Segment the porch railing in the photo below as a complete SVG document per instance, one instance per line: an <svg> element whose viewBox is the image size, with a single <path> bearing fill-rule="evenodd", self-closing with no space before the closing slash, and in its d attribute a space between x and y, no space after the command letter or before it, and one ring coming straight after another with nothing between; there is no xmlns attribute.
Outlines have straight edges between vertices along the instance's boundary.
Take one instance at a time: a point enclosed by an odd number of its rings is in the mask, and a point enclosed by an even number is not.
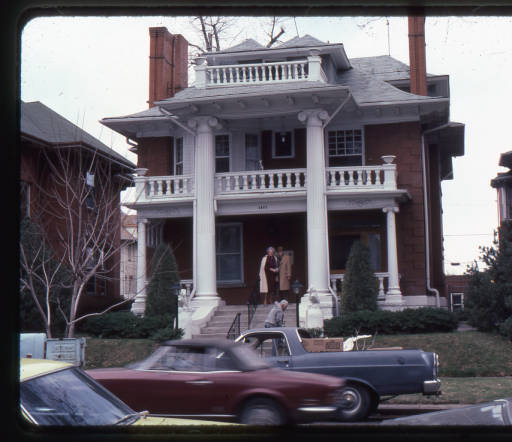
<svg viewBox="0 0 512 442"><path fill-rule="evenodd" d="M385 286L384 282L389 278L389 272L376 272L375 275L379 282L378 298L383 299L385 296ZM344 278L344 274L331 274L330 276L331 288L336 292L341 292Z"/></svg>
<svg viewBox="0 0 512 442"><path fill-rule="evenodd" d="M386 164L388 165L366 166L342 167L331 167L327 168L327 190L372 189L379 189L396 190L397 186L396 179L396 164Z"/></svg>
<svg viewBox="0 0 512 442"><path fill-rule="evenodd" d="M301 190L305 190L306 182L306 169L285 169L281 170L244 171L238 172L220 173L215 175L216 194L229 194L255 192L294 191Z"/></svg>
<svg viewBox="0 0 512 442"><path fill-rule="evenodd" d="M136 185L137 201L141 201L163 199L173 197L180 197L193 196L194 192L194 181L192 175L179 175L177 176L140 176L136 178Z"/></svg>
<svg viewBox="0 0 512 442"><path fill-rule="evenodd" d="M240 324L241 313L239 311L235 316L235 317L227 333L226 338L229 339L234 340L239 336L241 331Z"/></svg>

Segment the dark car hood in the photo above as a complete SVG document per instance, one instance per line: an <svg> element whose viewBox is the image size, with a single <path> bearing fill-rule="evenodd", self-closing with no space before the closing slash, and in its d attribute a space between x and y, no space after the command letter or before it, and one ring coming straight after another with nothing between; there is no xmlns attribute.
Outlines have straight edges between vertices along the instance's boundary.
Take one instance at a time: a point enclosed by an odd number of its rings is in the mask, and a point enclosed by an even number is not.
<svg viewBox="0 0 512 442"><path fill-rule="evenodd" d="M461 425L465 426L476 425L512 425L512 398L507 398L481 404L441 411L388 420L383 422L382 425L405 425L428 426L437 425L450 426Z"/></svg>

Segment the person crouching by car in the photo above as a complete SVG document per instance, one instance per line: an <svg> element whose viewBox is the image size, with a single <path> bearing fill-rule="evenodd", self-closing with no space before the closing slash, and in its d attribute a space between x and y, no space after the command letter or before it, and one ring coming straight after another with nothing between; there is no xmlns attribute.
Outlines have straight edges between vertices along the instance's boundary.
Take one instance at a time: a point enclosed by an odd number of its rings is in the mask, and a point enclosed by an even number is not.
<svg viewBox="0 0 512 442"><path fill-rule="evenodd" d="M276 300L273 307L270 311L265 320L265 328L276 327L284 327L284 314L286 309L288 305L288 301L284 299L279 302L279 304Z"/></svg>
<svg viewBox="0 0 512 442"><path fill-rule="evenodd" d="M264 323L265 328L280 327L284 327L284 314L286 309L288 305L288 301L284 299L279 302L279 304L276 300L273 307L267 316ZM282 337L272 339L272 356L280 355L284 347L284 343Z"/></svg>

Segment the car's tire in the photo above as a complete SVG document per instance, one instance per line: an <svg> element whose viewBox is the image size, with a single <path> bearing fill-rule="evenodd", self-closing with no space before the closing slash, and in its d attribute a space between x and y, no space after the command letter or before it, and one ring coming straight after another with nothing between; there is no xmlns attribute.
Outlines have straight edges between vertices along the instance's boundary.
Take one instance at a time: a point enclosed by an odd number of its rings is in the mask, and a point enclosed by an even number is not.
<svg viewBox="0 0 512 442"><path fill-rule="evenodd" d="M357 384L348 384L341 388L341 394L344 405L337 410L337 420L345 422L351 422L363 420L368 416L372 403L370 392L367 387Z"/></svg>
<svg viewBox="0 0 512 442"><path fill-rule="evenodd" d="M244 404L239 417L240 423L248 425L261 425L280 426L285 424L286 422L285 416L281 408L274 400L266 398L255 398Z"/></svg>

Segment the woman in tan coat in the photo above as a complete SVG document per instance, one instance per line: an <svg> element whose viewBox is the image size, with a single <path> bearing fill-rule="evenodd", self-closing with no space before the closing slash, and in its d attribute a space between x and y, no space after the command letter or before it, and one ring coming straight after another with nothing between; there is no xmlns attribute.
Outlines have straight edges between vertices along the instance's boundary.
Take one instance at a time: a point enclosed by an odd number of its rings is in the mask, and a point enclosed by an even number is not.
<svg viewBox="0 0 512 442"><path fill-rule="evenodd" d="M267 302L271 302L278 288L278 271L279 273L278 263L275 254L275 249L272 247L268 247L266 251L267 253L262 259L260 265L259 277L260 279L260 291L264 296L264 306Z"/></svg>
<svg viewBox="0 0 512 442"><path fill-rule="evenodd" d="M282 246L277 247L277 258L279 266L279 297L282 299L286 299L289 293L290 288L291 274L291 261L290 256L285 254Z"/></svg>

